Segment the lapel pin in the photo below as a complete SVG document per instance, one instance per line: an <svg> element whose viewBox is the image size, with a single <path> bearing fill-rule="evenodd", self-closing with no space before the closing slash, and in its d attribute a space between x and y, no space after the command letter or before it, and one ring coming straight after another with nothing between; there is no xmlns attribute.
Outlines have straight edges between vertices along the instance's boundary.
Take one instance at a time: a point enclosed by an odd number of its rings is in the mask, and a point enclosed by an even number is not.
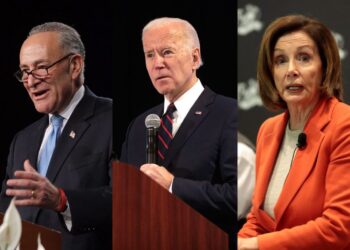
<svg viewBox="0 0 350 250"><path fill-rule="evenodd" d="M76 134L74 131L71 131L69 135L72 139L74 139Z"/></svg>
<svg viewBox="0 0 350 250"><path fill-rule="evenodd" d="M202 111L195 111L196 116L197 115L201 115L202 113Z"/></svg>

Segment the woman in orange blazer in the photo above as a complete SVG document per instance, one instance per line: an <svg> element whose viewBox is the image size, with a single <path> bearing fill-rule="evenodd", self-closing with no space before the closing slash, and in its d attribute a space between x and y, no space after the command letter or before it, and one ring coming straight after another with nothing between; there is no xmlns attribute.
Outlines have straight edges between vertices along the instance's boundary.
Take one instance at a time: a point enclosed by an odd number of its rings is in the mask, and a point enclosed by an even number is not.
<svg viewBox="0 0 350 250"><path fill-rule="evenodd" d="M258 62L258 79L262 100L266 107L272 110L285 109L284 113L269 119L260 127L257 139L256 168L256 185L254 193L252 209L247 218L247 222L238 233L238 249L283 250L331 250L350 249L350 107L342 102L341 67L337 45L329 29L317 20L299 15L291 15L276 19L266 30L261 43Z"/></svg>

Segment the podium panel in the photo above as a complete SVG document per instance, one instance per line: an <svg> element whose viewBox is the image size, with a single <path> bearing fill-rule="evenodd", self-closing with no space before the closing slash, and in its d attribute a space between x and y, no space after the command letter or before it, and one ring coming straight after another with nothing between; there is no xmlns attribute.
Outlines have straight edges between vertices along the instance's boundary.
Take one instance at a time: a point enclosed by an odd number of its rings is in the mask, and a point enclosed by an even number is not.
<svg viewBox="0 0 350 250"><path fill-rule="evenodd" d="M22 235L20 241L20 249L27 250L37 250L37 239L39 232L41 236L41 242L45 249L50 250L61 250L61 233L57 231L48 228L22 220ZM2 224L4 215L0 213L0 224Z"/></svg>
<svg viewBox="0 0 350 250"><path fill-rule="evenodd" d="M228 249L228 235L223 231L196 211L155 182L136 168L127 164L114 161L113 166L113 250L125 249L162 250L170 250L174 249L189 250L197 249L206 250L223 250Z"/></svg>

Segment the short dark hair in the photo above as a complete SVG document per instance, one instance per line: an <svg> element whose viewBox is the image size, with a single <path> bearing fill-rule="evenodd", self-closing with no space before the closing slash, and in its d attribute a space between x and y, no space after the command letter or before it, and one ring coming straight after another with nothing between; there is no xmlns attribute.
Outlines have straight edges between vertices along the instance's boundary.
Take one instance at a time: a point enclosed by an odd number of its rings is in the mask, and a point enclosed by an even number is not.
<svg viewBox="0 0 350 250"><path fill-rule="evenodd" d="M263 36L261 43L258 57L257 72L257 77L259 85L261 98L265 106L269 109L274 111L287 108L285 101L280 97L274 82L273 73L273 52L278 39L284 35L297 31L303 31L314 41L318 49L322 64L322 71L323 73L321 87L320 85L321 96L329 97L333 96L342 102L343 98L343 90L341 74L341 65L338 48L335 40L330 30L323 24L316 19L300 15L289 15L287 16L279 17L268 26Z"/></svg>

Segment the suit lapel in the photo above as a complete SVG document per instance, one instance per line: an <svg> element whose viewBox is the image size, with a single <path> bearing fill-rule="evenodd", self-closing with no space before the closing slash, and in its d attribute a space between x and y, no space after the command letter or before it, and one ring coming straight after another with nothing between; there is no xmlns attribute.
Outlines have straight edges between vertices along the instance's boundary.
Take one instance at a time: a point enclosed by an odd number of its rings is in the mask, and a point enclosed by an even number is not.
<svg viewBox="0 0 350 250"><path fill-rule="evenodd" d="M87 119L92 116L94 112L95 100L91 91L90 92L86 86L85 93L83 98L73 112L66 125L58 141L49 166L47 174L47 178L52 182L54 181L56 177L63 165L65 161L73 149L90 125Z"/></svg>
<svg viewBox="0 0 350 250"><path fill-rule="evenodd" d="M37 170L37 164L38 154L43 138L46 128L48 125L48 115L46 115L40 119L37 127L33 132L31 136L31 145L29 148L28 154L26 158L27 160L28 158L30 162L33 167Z"/></svg>
<svg viewBox="0 0 350 250"><path fill-rule="evenodd" d="M275 217L277 222L281 219L283 214L298 191L300 189L312 170L315 166L315 162L319 151L320 146L324 138L323 130L330 120L332 111L336 102L334 99L322 100L315 109L307 123L304 130L307 136L307 145L305 149L297 150L294 160L279 199L278 200L275 207Z"/></svg>
<svg viewBox="0 0 350 250"><path fill-rule="evenodd" d="M207 115L210 110L210 104L213 103L216 94L206 87L203 92L195 103L190 110L182 123L170 145L164 162L164 166L169 167L172 160L178 153L178 152L186 141L194 132Z"/></svg>
<svg viewBox="0 0 350 250"><path fill-rule="evenodd" d="M264 152L260 152L261 158L260 156L259 166L257 166L257 174L258 176L255 190L256 194L257 203L259 208L263 209L263 205L265 198L265 196L275 164L278 154L280 146L284 136L285 130L289 117L288 113L286 111L284 114L280 115L279 119L275 121L275 126L270 129L262 138L259 138L259 143L262 145L258 147Z"/></svg>

